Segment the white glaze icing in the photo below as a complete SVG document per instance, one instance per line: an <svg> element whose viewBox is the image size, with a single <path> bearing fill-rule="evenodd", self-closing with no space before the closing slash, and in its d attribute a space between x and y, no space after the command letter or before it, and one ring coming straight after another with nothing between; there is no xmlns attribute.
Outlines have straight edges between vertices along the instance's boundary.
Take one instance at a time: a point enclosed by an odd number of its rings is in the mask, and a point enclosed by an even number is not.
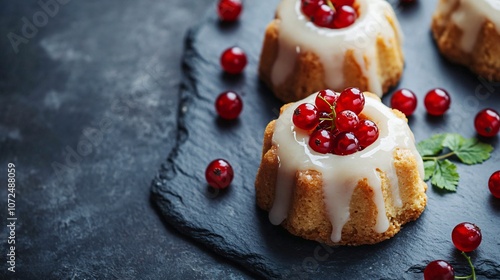
<svg viewBox="0 0 500 280"><path fill-rule="evenodd" d="M500 35L500 0L440 0L436 10L436 18L441 19L440 25L445 24L448 19L450 20L462 30L462 36L460 40L460 46L463 51L469 53L473 51L479 33L486 20L488 20L494 24L497 31Z"/></svg>
<svg viewBox="0 0 500 280"><path fill-rule="evenodd" d="M320 154L310 149L308 145L308 136L306 132L295 128L291 120L293 112L298 105L305 102L314 103L315 93L287 108L277 120L272 140L277 149L279 165L274 204L269 214L270 222L278 226L287 217L291 202L293 190L293 186L297 171L318 170L322 175L325 203L329 218L333 228L331 238L333 242L340 242L342 228L349 219L349 211L351 196L360 179L366 178L374 193L374 200L378 213L375 231L379 233L385 232L389 228L389 223L386 213L380 178L377 170L385 172L390 180L392 197L397 207L402 207L397 177L393 161L393 151L398 148L407 149L411 151L418 163L418 171L421 178L423 178L424 172L422 160L416 148L413 134L405 121L395 116L391 109L387 107L374 97L366 95L366 104L362 113L377 124L379 128L379 138L371 145L363 150L347 156L341 156L330 154Z"/></svg>
<svg viewBox="0 0 500 280"><path fill-rule="evenodd" d="M298 56L301 52L310 51L318 56L324 68L325 74L325 83L328 88L339 90L345 88L343 73L344 56L347 50L352 50L357 63L361 68L363 74L368 80L369 86L368 90L382 97L382 84L378 75L378 59L375 47L377 38L381 37L387 45L394 43L390 38L395 38L398 44L402 43L402 35L392 7L384 0L357 0L360 6L360 15L354 24L346 28L338 29L321 28L314 25L307 17L302 14L300 6L300 0L282 0L277 10L277 15L279 27L279 49L277 58L273 66L271 76L272 83L276 86L282 84L293 70ZM396 26L396 32L385 17L392 17Z"/></svg>

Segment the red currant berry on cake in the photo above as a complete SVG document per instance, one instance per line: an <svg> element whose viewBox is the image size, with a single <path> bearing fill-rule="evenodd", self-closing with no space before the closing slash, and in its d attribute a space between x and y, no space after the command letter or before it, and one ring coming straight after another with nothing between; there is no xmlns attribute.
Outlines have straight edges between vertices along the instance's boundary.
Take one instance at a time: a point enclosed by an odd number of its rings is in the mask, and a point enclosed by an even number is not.
<svg viewBox="0 0 500 280"><path fill-rule="evenodd" d="M222 54L220 60L221 65L224 70L225 71L231 74L237 74L241 73L247 64L247 58L245 52L241 48L237 47L232 47L225 50Z"/></svg>
<svg viewBox="0 0 500 280"><path fill-rule="evenodd" d="M334 110L332 109L336 102L339 96L339 94L338 93L328 89L325 90L323 90L319 91L317 95L315 100L315 104L319 111L326 112L331 112Z"/></svg>
<svg viewBox="0 0 500 280"><path fill-rule="evenodd" d="M452 233L452 240L455 247L459 250L465 252L470 252L476 249L480 245L482 238L481 231L479 227L471 223L466 222L458 224L453 230Z"/></svg>
<svg viewBox="0 0 500 280"><path fill-rule="evenodd" d="M216 110L220 117L224 119L231 120L237 118L241 112L243 107L243 103L240 97L237 93L231 91L227 91L220 94L216 100L215 105Z"/></svg>
<svg viewBox="0 0 500 280"><path fill-rule="evenodd" d="M325 154L331 152L332 148L332 144L333 136L330 130L322 129L318 130L316 130L310 135L309 142L309 146L315 151L319 153Z"/></svg>
<svg viewBox="0 0 500 280"><path fill-rule="evenodd" d="M303 103L298 106L294 111L293 115L292 120L295 126L301 129L307 130L311 130L315 128L318 124L320 115L316 106L310 103Z"/></svg>
<svg viewBox="0 0 500 280"><path fill-rule="evenodd" d="M341 93L337 101L337 104L335 109L337 113L346 110L350 110L357 114L361 113L364 107L365 101L364 95L359 89L355 88L347 88Z"/></svg>
<svg viewBox="0 0 500 280"><path fill-rule="evenodd" d="M476 116L474 121L474 125L476 130L479 135L486 137L493 137L499 132L500 128L500 117L498 113L493 109L487 108L488 109L481 110Z"/></svg>
<svg viewBox="0 0 500 280"><path fill-rule="evenodd" d="M339 8L337 8L332 24L333 28L337 28L338 29L347 27L351 25L356 21L357 15L356 11L353 7L346 5L344 5Z"/></svg>
<svg viewBox="0 0 500 280"><path fill-rule="evenodd" d="M222 159L217 159L208 164L205 173L205 177L208 184L214 188L221 189L227 188L230 184L233 179L234 174L231 166L226 160Z"/></svg>
<svg viewBox="0 0 500 280"><path fill-rule="evenodd" d="M345 5L349 6L353 6L355 1L356 0L332 0L333 5L336 7L340 7Z"/></svg>
<svg viewBox="0 0 500 280"><path fill-rule="evenodd" d="M451 101L449 94L445 90L437 88L428 92L425 97L424 102L427 112L431 115L436 116L440 116L444 114L450 107Z"/></svg>
<svg viewBox="0 0 500 280"><path fill-rule="evenodd" d="M431 262L426 266L426 267L424 271L424 280L453 280L454 278L454 270L452 266L447 262L442 260L436 260Z"/></svg>
<svg viewBox="0 0 500 280"><path fill-rule="evenodd" d="M304 14L305 15L310 18L313 17L316 11L317 10L318 10L321 5L325 4L324 0L302 0L301 3L301 9Z"/></svg>
<svg viewBox="0 0 500 280"><path fill-rule="evenodd" d="M359 122L355 135L358 140L360 147L363 148L367 147L377 140L379 135L379 130L377 125L372 121L367 119L364 119Z"/></svg>
<svg viewBox="0 0 500 280"><path fill-rule="evenodd" d="M417 98L415 94L410 90L406 89L400 89L394 93L391 99L391 107L400 111L406 115L407 116L408 116L412 115L415 110L417 106Z"/></svg>
<svg viewBox="0 0 500 280"><path fill-rule="evenodd" d="M490 191L493 196L499 199L500 199L500 170L498 170L491 175L488 182L488 186Z"/></svg>
<svg viewBox="0 0 500 280"><path fill-rule="evenodd" d="M355 130L359 123L359 119L358 115L354 113L355 112L348 110L346 110L336 114L335 124L337 129L342 132L344 131L348 131L352 132Z"/></svg>
<svg viewBox="0 0 500 280"><path fill-rule="evenodd" d="M330 27L332 23L334 18L335 12L331 7L325 4L323 4L317 9L312 17L311 16L311 21L316 25L320 27Z"/></svg>
<svg viewBox="0 0 500 280"><path fill-rule="evenodd" d="M349 132L340 132L335 138L333 141L333 153L339 155L349 155L354 153L358 151L359 149L359 145L358 140L353 133Z"/></svg>
<svg viewBox="0 0 500 280"><path fill-rule="evenodd" d="M242 10L242 1L240 0L219 0L217 7L217 12L221 20L225 21L229 21L229 22L237 20Z"/></svg>

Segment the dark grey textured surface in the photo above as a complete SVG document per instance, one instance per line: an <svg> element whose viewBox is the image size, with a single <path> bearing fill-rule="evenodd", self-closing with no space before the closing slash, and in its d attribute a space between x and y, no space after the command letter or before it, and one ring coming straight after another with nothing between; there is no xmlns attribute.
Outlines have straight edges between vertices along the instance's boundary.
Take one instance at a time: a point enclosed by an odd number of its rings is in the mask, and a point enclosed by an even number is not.
<svg viewBox="0 0 500 280"><path fill-rule="evenodd" d="M487 188L487 181L490 174L499 168L500 153L497 148L490 160L482 165L470 166L459 165L458 169L462 177L457 193L443 194L431 188L428 192L429 200L427 209L419 220L409 224L393 239L371 246L329 248L292 236L284 230L269 223L266 213L256 207L253 187L254 180L259 163L263 131L266 124L277 115L280 104L258 80L256 69L265 26L272 17L277 0L271 1L252 1L238 25L220 26L214 15L210 15L188 34L187 49L184 62L186 79L182 93L184 99L181 112L178 145L162 168L153 185L154 197L167 221L184 233L218 253L241 264L251 271L266 278L355 279L422 279L422 272L428 262L435 259L449 259L460 276L468 273L468 265L452 245L450 236L454 225L464 221L474 222L482 228L483 242L479 249L471 254L477 269L478 279L500 279L500 243L498 239L500 211L500 201L493 199ZM442 59L435 47L429 31L430 20L436 1L422 1L417 5L405 8L397 7L397 13L406 37L404 48L407 62L403 78L399 86L411 88L418 96L420 104L410 123L418 141L435 133L458 132L467 137L475 136L472 120L476 112L487 105L500 110L500 84L488 83L463 68L453 65ZM220 192L211 191L204 181L204 170L209 161L220 157L228 159L235 170L235 178L229 190ZM238 121L228 123L218 120L212 104L218 93L229 88L241 93L244 101L244 110ZM223 49L235 43L248 52L249 63L243 75L237 76L222 75L218 62L219 55ZM445 87L452 95L452 107L444 117L433 118L426 116L422 98L428 90L435 87ZM498 137L486 141L498 148ZM383 103L390 102L387 96Z"/></svg>
<svg viewBox="0 0 500 280"><path fill-rule="evenodd" d="M22 35L23 16L32 21L34 15L42 10L36 1L1 1L0 18L0 279L142 279L249 278L244 272L228 264L225 260L189 241L161 219L150 200L150 183L160 164L173 147L176 131L176 117L184 33L206 9L213 9L213 1L175 0L162 1L154 0L69 1L67 5L59 5L59 11L26 43L21 44L16 55L6 36L11 32ZM17 164L17 252L16 274L7 273L6 183L7 161ZM67 149L83 152L81 158L66 163ZM59 179L52 166L54 161L69 166ZM92 145L88 145L86 128L100 129L103 124L107 128L100 134L91 133Z"/></svg>

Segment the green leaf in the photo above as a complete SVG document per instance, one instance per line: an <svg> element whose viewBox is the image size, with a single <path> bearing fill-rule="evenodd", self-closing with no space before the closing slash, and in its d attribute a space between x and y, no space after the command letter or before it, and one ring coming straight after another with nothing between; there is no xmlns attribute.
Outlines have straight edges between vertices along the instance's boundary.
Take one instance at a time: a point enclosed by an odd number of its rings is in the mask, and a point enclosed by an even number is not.
<svg viewBox="0 0 500 280"><path fill-rule="evenodd" d="M424 161L424 166L425 176L424 181L426 181L430 179L434 173L435 171L436 165L436 161L432 160L430 161Z"/></svg>
<svg viewBox="0 0 500 280"><path fill-rule="evenodd" d="M459 150L459 149L463 144L466 140L464 137L458 134L454 133L449 133L451 134L446 134L446 135L443 141L443 146L448 148L452 151L454 151Z"/></svg>
<svg viewBox="0 0 500 280"><path fill-rule="evenodd" d="M451 162L452 161L446 160L441 161L436 161L436 167L432 176L431 184L440 189L444 189L446 190L455 192L459 181L459 176L456 165Z"/></svg>
<svg viewBox="0 0 500 280"><path fill-rule="evenodd" d="M491 145L479 142L476 138L470 138L472 139L467 139L454 151L457 157L464 163L470 165L480 163L490 158L493 148Z"/></svg>
<svg viewBox="0 0 500 280"><path fill-rule="evenodd" d="M435 155L441 152L443 148L443 142L446 137L446 134L436 134L430 138L419 142L417 145L417 149L421 156L430 156Z"/></svg>

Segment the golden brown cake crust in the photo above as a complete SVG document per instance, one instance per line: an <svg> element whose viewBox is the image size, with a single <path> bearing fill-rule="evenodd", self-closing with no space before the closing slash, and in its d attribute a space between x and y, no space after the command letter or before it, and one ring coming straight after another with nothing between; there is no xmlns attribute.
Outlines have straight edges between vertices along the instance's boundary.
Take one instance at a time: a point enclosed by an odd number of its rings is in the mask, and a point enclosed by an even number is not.
<svg viewBox="0 0 500 280"><path fill-rule="evenodd" d="M262 81L272 90L276 97L285 102L292 102L307 97L311 92L315 92L326 88L324 69L317 55L310 52L302 52L297 56L295 66L291 74L286 78L285 82L279 85L274 85L271 78L273 66L277 58L279 49L279 22L281 19L276 18L267 26L262 50L259 63L259 75ZM383 93L385 93L399 82L404 68L404 59L403 54L398 42L400 38L394 38L388 45L382 37L378 37L375 47L379 62L377 66L378 74L381 81ZM369 90L368 78L363 74L362 69L356 60L352 50L347 50L343 65L344 85L339 88L333 90L340 91L348 87L355 87L359 88L363 91ZM394 30L396 30L395 21L387 15L387 19ZM370 61L365 56L365 64L374 63L376 62Z"/></svg>
<svg viewBox="0 0 500 280"><path fill-rule="evenodd" d="M500 35L491 21L485 21L478 35L477 40L471 53L467 53L461 50L460 43L463 33L461 29L444 15L440 14L435 14L433 18L431 29L438 48L443 56L453 62L467 66L475 73L491 81L500 81Z"/></svg>
<svg viewBox="0 0 500 280"><path fill-rule="evenodd" d="M322 176L317 170L296 171L292 205L287 218L281 225L293 234L308 239L332 245L350 245L373 244L390 238L400 231L402 225L418 218L424 210L427 198L425 194L427 186L421 179L418 172L417 163L411 151L397 148L394 152L394 164L398 177L400 195L404 206L400 208L393 206L389 180L384 172L378 171L382 181L382 186L387 215L390 225L388 230L382 233L375 232L374 228L377 218L377 209L373 199L374 191L367 183L367 179L360 178L352 196L350 204L350 220L343 226L341 242L336 243L331 241L332 226L329 220L324 199ZM262 161L257 174L255 185L257 202L258 206L264 210L268 211L272 208L275 197L275 189L279 164L276 146L271 143L276 121L271 121L265 129ZM403 113L397 112L397 117L404 118Z"/></svg>

